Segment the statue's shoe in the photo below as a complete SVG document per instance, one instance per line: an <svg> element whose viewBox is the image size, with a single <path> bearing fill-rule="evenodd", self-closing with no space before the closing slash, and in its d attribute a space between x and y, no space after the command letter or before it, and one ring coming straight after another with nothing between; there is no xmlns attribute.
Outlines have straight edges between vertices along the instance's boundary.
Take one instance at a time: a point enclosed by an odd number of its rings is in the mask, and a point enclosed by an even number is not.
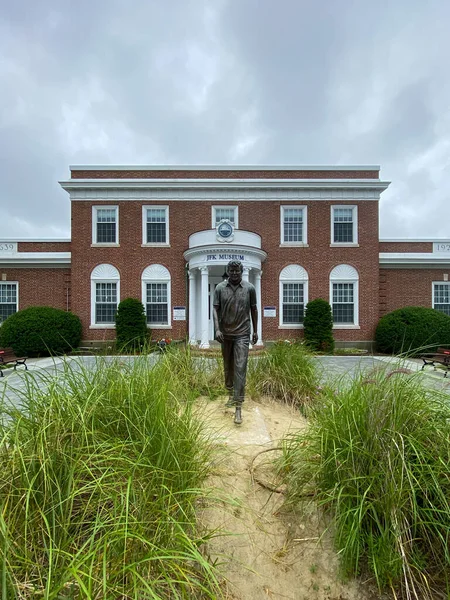
<svg viewBox="0 0 450 600"><path fill-rule="evenodd" d="M238 406L235 412L234 423L238 425L242 424L242 419L241 408L242 407Z"/></svg>
<svg viewBox="0 0 450 600"><path fill-rule="evenodd" d="M234 407L237 405L237 401L232 397L230 396L225 404L225 407L228 408Z"/></svg>

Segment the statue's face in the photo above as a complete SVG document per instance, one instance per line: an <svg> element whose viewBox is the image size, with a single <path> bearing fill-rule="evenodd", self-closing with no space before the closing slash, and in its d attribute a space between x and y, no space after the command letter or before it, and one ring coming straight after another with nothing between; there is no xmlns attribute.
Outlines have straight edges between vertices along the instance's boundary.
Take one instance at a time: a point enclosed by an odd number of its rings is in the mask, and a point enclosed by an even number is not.
<svg viewBox="0 0 450 600"><path fill-rule="evenodd" d="M236 266L230 266L227 272L230 283L235 285L237 284L241 281L242 277L242 270L240 267Z"/></svg>

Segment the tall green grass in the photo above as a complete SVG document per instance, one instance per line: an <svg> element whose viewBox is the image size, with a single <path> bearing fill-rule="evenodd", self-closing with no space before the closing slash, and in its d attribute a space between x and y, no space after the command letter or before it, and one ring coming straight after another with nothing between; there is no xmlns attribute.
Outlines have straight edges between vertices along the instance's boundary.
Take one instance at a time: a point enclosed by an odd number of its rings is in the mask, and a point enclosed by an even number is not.
<svg viewBox="0 0 450 600"><path fill-rule="evenodd" d="M114 359L111 365L98 358L97 368L89 369L77 362L67 363L59 376L26 377L26 390L19 390L21 409L4 405L0 445L0 596L4 599L153 599L219 598L220 594L214 570L202 556L202 545L209 537L196 529L195 509L203 493L200 487L207 474L211 448L191 410L188 387L181 385L178 375L168 367L170 360L161 360L156 367L150 369L146 356L127 366Z"/></svg>
<svg viewBox="0 0 450 600"><path fill-rule="evenodd" d="M445 597L450 591L450 399L448 395L425 389L417 376L379 371L367 379L363 375L351 384L341 380L338 393L326 389L319 404L315 406L308 430L285 440L283 456L279 466L288 487L291 500L296 501L311 495L332 514L335 539L344 572L352 576L370 571L380 587L390 586L394 590L402 590L406 597L419 599Z"/></svg>
<svg viewBox="0 0 450 600"><path fill-rule="evenodd" d="M249 361L247 381L247 390L250 395L256 397L263 395L267 395L277 400L296 406L304 412L306 408L312 404L317 393L319 378L318 372L311 353L301 344L294 343L278 342L270 347L266 353Z"/></svg>

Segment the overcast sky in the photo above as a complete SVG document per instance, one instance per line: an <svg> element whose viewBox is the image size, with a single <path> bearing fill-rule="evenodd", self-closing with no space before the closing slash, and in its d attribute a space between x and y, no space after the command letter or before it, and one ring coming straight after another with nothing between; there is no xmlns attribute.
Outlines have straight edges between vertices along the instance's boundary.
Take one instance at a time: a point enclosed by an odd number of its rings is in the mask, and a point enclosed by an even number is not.
<svg viewBox="0 0 450 600"><path fill-rule="evenodd" d="M380 164L382 179L393 182L380 203L380 237L385 238L423 237L450 238L449 198L450 194L450 1L444 0L180 0L2 0L0 20L0 237L70 237L70 199L57 182L69 178L69 164Z"/></svg>

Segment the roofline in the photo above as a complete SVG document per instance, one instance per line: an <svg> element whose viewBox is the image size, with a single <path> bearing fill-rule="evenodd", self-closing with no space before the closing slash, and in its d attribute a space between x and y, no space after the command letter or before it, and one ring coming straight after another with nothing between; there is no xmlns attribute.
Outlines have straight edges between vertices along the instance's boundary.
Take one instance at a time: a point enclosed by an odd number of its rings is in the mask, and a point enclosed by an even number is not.
<svg viewBox="0 0 450 600"><path fill-rule="evenodd" d="M80 179L58 181L61 187L66 190L81 188L198 188L284 188L353 189L375 189L383 191L389 186L390 182L381 181L377 179L134 179Z"/></svg>
<svg viewBox="0 0 450 600"><path fill-rule="evenodd" d="M21 238L1 237L0 235L0 242L14 242L19 243L23 242L30 243L54 242L63 243L71 242L71 238Z"/></svg>
<svg viewBox="0 0 450 600"><path fill-rule="evenodd" d="M450 243L450 238L384 238L380 238L378 242L391 243L415 243L419 242L438 243Z"/></svg>
<svg viewBox="0 0 450 600"><path fill-rule="evenodd" d="M0 256L0 266L9 265L14 265L23 264L35 266L40 264L45 265L71 265L71 252L16 252L18 253L7 255L7 254Z"/></svg>
<svg viewBox="0 0 450 600"><path fill-rule="evenodd" d="M380 266L388 265L411 266L423 266L435 264L436 265L450 265L450 256L446 255L439 255L431 253L379 253L379 262Z"/></svg>
<svg viewBox="0 0 450 600"><path fill-rule="evenodd" d="M260 171L286 170L307 171L315 170L326 171L353 171L380 170L380 165L359 165L355 166L347 165L268 165L216 165L212 164L206 165L181 165L179 164L173 165L90 165L70 165L69 169L74 171L81 170L93 171L98 170L150 171L163 170L209 171L223 170L224 171L249 171L253 170Z"/></svg>

